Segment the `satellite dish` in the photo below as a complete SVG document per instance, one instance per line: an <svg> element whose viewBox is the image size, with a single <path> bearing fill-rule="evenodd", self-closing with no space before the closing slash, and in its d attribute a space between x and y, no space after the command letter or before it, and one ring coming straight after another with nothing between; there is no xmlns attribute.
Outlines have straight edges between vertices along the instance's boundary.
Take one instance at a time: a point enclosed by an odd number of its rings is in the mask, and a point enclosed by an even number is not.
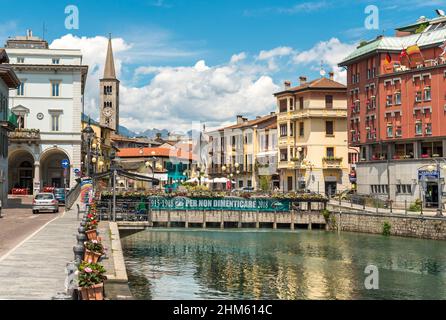
<svg viewBox="0 0 446 320"><path fill-rule="evenodd" d="M437 15L442 17L446 15L445 11L444 11L440 9L436 9L435 12L436 10Z"/></svg>

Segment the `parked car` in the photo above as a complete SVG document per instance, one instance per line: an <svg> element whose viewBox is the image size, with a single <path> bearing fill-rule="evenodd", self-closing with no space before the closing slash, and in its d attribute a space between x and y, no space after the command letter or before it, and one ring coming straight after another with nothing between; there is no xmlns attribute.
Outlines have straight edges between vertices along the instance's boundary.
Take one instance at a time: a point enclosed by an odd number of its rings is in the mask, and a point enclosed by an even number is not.
<svg viewBox="0 0 446 320"><path fill-rule="evenodd" d="M49 211L54 213L58 213L59 211L59 203L54 194L52 193L40 193L35 196L35 197L33 201L32 208L33 214L40 213L38 212L45 211Z"/></svg>
<svg viewBox="0 0 446 320"><path fill-rule="evenodd" d="M59 204L65 204L65 202L66 192L64 188L55 188L53 192L55 196L55 197L59 202Z"/></svg>

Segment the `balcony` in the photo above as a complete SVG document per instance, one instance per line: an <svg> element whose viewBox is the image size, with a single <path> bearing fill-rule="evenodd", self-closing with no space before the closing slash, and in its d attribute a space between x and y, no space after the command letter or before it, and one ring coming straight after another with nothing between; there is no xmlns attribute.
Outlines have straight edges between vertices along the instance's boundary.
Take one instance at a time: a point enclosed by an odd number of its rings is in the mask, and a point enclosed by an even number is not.
<svg viewBox="0 0 446 320"><path fill-rule="evenodd" d="M343 158L341 157L326 157L324 158L323 159L323 168L326 169L340 169L342 168L342 164Z"/></svg>
<svg viewBox="0 0 446 320"><path fill-rule="evenodd" d="M21 142L26 142L30 143L38 141L40 141L41 137L40 136L40 130L36 129L15 129L17 130L8 133L9 140L12 142L20 143Z"/></svg>

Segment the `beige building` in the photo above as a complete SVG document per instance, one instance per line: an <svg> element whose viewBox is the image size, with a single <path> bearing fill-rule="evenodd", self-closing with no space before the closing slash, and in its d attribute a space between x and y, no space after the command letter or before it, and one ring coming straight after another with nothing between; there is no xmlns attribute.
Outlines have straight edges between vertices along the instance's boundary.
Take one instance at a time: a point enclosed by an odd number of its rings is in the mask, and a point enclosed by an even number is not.
<svg viewBox="0 0 446 320"><path fill-rule="evenodd" d="M210 179L219 178L228 178L235 182L231 187L239 189L246 187L257 189L270 190L274 187L279 187L279 178L277 174L277 119L274 112L269 115L250 120L241 116L237 116L237 123L233 125L212 132L208 132L209 140L209 152L210 160L208 166L208 174ZM224 185L223 188L229 187Z"/></svg>
<svg viewBox="0 0 446 320"><path fill-rule="evenodd" d="M277 119L279 159L278 166L280 173L280 188L284 191L309 190L313 192L332 194L350 188L349 175L350 171L349 160L353 155L349 155L347 125L347 93L346 86L333 80L333 73L330 73L330 78L323 77L308 83L306 77L300 77L300 85L292 88L290 82L286 80L284 90L275 94L278 108Z"/></svg>

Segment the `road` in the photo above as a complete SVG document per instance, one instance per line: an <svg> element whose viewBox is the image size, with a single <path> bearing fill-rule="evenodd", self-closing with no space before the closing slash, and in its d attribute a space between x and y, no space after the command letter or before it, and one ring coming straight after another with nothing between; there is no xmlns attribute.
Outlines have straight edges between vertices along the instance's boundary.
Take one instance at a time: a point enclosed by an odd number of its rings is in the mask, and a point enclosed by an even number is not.
<svg viewBox="0 0 446 320"><path fill-rule="evenodd" d="M47 213L33 214L31 209L32 197L24 197L18 198L8 200L8 208L2 210L0 221L0 258L6 254L18 245L24 240L38 230L47 223L60 215L60 214ZM60 212L64 211L62 206Z"/></svg>

